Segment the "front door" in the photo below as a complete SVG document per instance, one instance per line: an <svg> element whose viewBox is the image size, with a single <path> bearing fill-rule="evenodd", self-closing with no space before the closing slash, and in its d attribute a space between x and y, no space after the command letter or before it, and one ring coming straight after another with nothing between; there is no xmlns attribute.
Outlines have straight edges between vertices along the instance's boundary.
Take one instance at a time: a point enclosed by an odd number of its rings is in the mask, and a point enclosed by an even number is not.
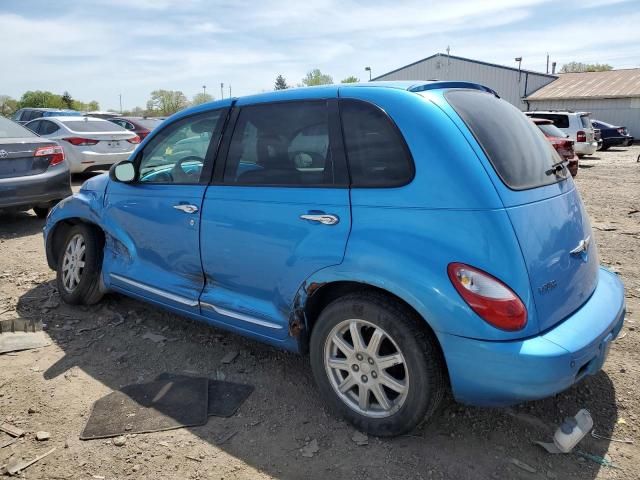
<svg viewBox="0 0 640 480"><path fill-rule="evenodd" d="M271 104L244 105L242 99L236 104L240 109L230 142L224 172L207 190L203 204L202 231L202 256L206 282L201 299L202 314L256 337L278 339L288 335L288 317L297 289L316 271L342 262L351 223L348 183L342 150L336 147L337 108L332 100L319 99L312 101L296 101Z"/></svg>
<svg viewBox="0 0 640 480"><path fill-rule="evenodd" d="M213 159L219 142L221 126L227 114L227 108L188 116L161 129L144 147L135 160L138 174L135 183L109 182L103 217L108 233L104 265L104 274L111 287L191 313L199 313L198 299L204 283L200 257L200 242L199 238L202 202L211 171Z"/></svg>

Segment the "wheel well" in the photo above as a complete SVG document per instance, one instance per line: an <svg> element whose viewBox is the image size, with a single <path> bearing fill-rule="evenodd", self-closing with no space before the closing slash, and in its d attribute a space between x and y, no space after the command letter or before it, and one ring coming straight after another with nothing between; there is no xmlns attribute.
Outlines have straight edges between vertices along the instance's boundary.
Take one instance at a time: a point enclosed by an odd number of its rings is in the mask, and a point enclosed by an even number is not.
<svg viewBox="0 0 640 480"><path fill-rule="evenodd" d="M75 225L80 224L84 224L93 228L98 235L102 247L105 241L105 233L100 227L93 223L80 218L68 218L57 223L50 235L50 253L52 266L50 265L54 270L57 266L58 262L58 254L63 246L63 243L68 231Z"/></svg>
<svg viewBox="0 0 640 480"><path fill-rule="evenodd" d="M336 299L351 293L366 292L375 293L393 300L397 303L419 322L420 326L434 336L438 342L434 332L419 312L404 300L396 295L384 289L363 283L350 281L337 281L314 287L312 283L307 290L309 296L305 305L304 310L306 321L306 326L308 333L307 337L311 337L310 336L315 324L323 309Z"/></svg>

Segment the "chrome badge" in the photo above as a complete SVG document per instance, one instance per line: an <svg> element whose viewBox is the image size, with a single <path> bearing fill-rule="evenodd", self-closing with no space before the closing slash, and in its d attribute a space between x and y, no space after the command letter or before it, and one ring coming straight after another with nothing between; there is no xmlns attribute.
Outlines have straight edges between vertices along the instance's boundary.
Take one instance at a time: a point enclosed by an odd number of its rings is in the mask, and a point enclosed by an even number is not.
<svg viewBox="0 0 640 480"><path fill-rule="evenodd" d="M576 247L570 251L571 256L572 255L579 255L587 251L589 247L590 243L590 236L589 236L584 239L580 240L580 241Z"/></svg>
<svg viewBox="0 0 640 480"><path fill-rule="evenodd" d="M4 150L0 150L0 158L2 158L3 159L8 157L8 153L7 151L3 149Z"/></svg>

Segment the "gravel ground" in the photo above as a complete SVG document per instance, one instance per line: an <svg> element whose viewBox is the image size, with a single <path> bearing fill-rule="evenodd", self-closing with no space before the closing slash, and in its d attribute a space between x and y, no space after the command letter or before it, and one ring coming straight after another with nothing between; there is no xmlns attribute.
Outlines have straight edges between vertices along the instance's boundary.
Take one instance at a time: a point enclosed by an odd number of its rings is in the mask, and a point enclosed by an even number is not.
<svg viewBox="0 0 640 480"><path fill-rule="evenodd" d="M0 218L0 318L40 319L49 325L52 346L0 356L0 417L28 433L13 445L0 449L0 467L12 457L30 459L57 446L54 453L28 468L22 475L33 479L200 478L249 479L273 478L396 479L640 479L640 397L639 384L640 337L637 332L640 297L640 179L639 146L626 149L612 149L584 161L576 180L591 218L602 262L620 274L625 283L628 308L625 328L613 347L603 371L556 397L505 409L470 408L448 400L434 420L411 434L393 439L368 438L368 445L358 445L352 438L356 430L327 411L312 382L308 360L176 316L119 295L110 295L93 308L78 308L61 304L45 261L41 235L42 221L28 213ZM127 436L121 447L108 440L82 441L78 439L94 401L109 392L129 383L151 380L164 371L196 373L255 385L256 389L237 415L227 419L211 417L206 426L151 434ZM585 407L592 413L598 435L631 440L632 444L587 438L580 444L580 450L612 460L618 468L604 467L577 454L549 455L532 442L548 439L559 421ZM162 334L168 340L157 343L142 337L146 333ZM230 365L221 363L222 357L233 351L240 353ZM37 431L50 432L50 440L36 441ZM0 447L10 438L0 431Z"/></svg>

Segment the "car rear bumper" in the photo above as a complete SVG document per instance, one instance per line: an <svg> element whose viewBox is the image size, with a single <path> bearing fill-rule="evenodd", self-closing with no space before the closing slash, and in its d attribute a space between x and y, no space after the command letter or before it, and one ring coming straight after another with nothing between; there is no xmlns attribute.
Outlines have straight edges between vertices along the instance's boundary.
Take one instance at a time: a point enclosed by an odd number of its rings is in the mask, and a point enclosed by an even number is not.
<svg viewBox="0 0 640 480"><path fill-rule="evenodd" d="M597 150L598 146L598 142L594 140L593 142L574 142L574 149L576 154L583 155L590 155L594 154Z"/></svg>
<svg viewBox="0 0 640 480"><path fill-rule="evenodd" d="M126 152L100 153L89 151L74 152L74 154L68 157L70 162L72 173L77 173L101 170L107 170L114 164L124 160L128 159L133 151L133 150Z"/></svg>
<svg viewBox="0 0 640 480"><path fill-rule="evenodd" d="M605 147L616 146L620 145L621 146L630 146L633 142L633 137L627 136L620 136L616 137L607 137L603 139L604 145Z"/></svg>
<svg viewBox="0 0 640 480"><path fill-rule="evenodd" d="M598 285L590 298L583 306L564 321L538 336L517 341L497 342L477 340L439 333L438 337L444 353L455 398L460 402L481 406L503 406L548 397L567 389L585 376L597 373L604 363L611 343L617 336L622 328L625 314L624 292L623 285L615 274L600 267Z"/></svg>
<svg viewBox="0 0 640 480"><path fill-rule="evenodd" d="M44 173L33 175L0 179L0 208L16 208L25 207L29 208L34 206L45 205L52 201L64 198L72 194L70 183L70 177L69 170L65 163L54 167L50 167Z"/></svg>

